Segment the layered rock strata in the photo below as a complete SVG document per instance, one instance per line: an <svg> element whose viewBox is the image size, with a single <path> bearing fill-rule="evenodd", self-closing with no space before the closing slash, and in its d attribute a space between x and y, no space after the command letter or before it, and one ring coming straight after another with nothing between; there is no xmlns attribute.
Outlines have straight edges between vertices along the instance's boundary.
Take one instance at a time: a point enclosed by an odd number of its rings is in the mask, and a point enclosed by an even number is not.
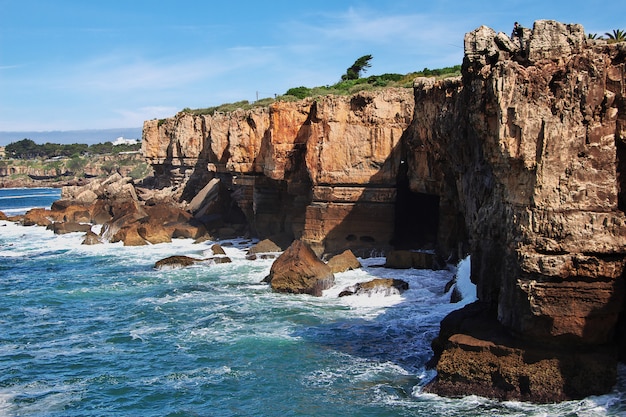
<svg viewBox="0 0 626 417"><path fill-rule="evenodd" d="M280 233L288 233L307 242L318 254L339 252L349 248L361 252L388 248L393 235L397 177L401 161L401 137L413 118L414 101L411 89L401 88L359 93L350 97L326 97L295 102L276 102L268 108L236 111L232 113L196 116L184 112L164 121L147 121L144 126L143 153L155 169L157 186L176 187L180 200L189 201L211 178L218 178L257 235L264 237Z"/></svg>
<svg viewBox="0 0 626 417"><path fill-rule="evenodd" d="M181 113L170 119L145 122L143 152L154 168L156 187L171 187L179 200L188 202L213 179L219 179L221 194L234 203L228 207L244 216L253 233L263 237L281 233L302 239L319 254L352 250L357 254L392 249L433 249L445 258L470 252L472 259L472 280L476 283L480 303L444 322L436 346L439 376L430 389L453 395L478 392L497 397L549 401L605 392L615 380L615 341L620 332L619 317L624 305L625 219L626 151L626 43L609 44L586 40L582 26L538 20L532 29L525 29L522 44L484 26L466 35L462 78L441 80L417 79L414 90L396 89L273 104L268 108L201 116ZM465 366L469 362L488 365L490 371L478 372ZM538 370L551 377L536 378ZM603 361L593 360L601 351Z"/></svg>
<svg viewBox="0 0 626 417"><path fill-rule="evenodd" d="M468 231L472 264L472 280L477 284L478 296L488 316L496 319L499 327L489 326L491 332L477 332L475 325L457 325L453 331L443 326L439 346L439 379L432 389L446 393L470 392L478 385L490 388L482 391L503 398L521 398L548 401L594 394L607 389L615 382L615 355L603 355L603 361L593 361L597 378L589 379L590 371L584 365L614 342L617 321L624 304L624 265L626 254L626 219L624 215L622 178L626 117L625 76L626 44L586 44L583 27L538 20L522 50L502 50L496 33L485 26L465 36L466 54L462 81L417 80L416 85L416 110L409 145L416 151L410 154L409 167L424 164L452 186L445 193L460 205ZM558 383L551 377L529 385L527 381L537 369L505 368L505 354L493 356L497 370L482 376L462 365L475 359L476 351L492 345L502 352L508 350L529 358L523 362L539 361L562 380ZM420 170L409 169L412 189L421 190L425 186ZM576 367L572 354L579 349L581 365Z"/></svg>

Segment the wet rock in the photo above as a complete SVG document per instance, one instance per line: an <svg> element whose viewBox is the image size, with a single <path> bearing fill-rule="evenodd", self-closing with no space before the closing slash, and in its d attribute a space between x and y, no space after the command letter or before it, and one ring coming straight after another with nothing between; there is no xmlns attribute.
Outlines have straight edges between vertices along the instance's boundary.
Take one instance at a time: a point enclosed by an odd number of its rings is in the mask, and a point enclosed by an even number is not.
<svg viewBox="0 0 626 417"><path fill-rule="evenodd" d="M214 255L224 255L226 254L222 246L216 243L211 246L211 250Z"/></svg>
<svg viewBox="0 0 626 417"><path fill-rule="evenodd" d="M48 230L52 230L56 234L64 234L76 232L86 232L91 231L91 225L89 224L73 222L55 222L46 227Z"/></svg>
<svg viewBox="0 0 626 417"><path fill-rule="evenodd" d="M206 260L217 264L231 263L232 261L230 257L226 256L216 256L208 259Z"/></svg>
<svg viewBox="0 0 626 417"><path fill-rule="evenodd" d="M322 291L331 287L334 282L334 276L330 268L322 261L317 256L308 245L300 240L295 240L289 248L278 257L272 266L267 280L274 291L286 293L307 294L318 296L322 296Z"/></svg>
<svg viewBox="0 0 626 417"><path fill-rule="evenodd" d="M97 234L90 230L85 234L85 235L82 242L83 245L91 245L102 244L102 240L100 238Z"/></svg>
<svg viewBox="0 0 626 417"><path fill-rule="evenodd" d="M258 254L250 254L246 255L246 259L249 260L253 261L258 259L265 260L270 259L274 259L278 256L277 255L273 253L262 253Z"/></svg>
<svg viewBox="0 0 626 417"><path fill-rule="evenodd" d="M275 243L269 239L264 239L251 247L248 251L248 257L256 259L256 254L262 254L275 253L282 252L282 249Z"/></svg>
<svg viewBox="0 0 626 417"><path fill-rule="evenodd" d="M361 264L356 257L350 250L346 250L340 254L332 257L327 263L327 264L331 269L333 273L338 273L360 268Z"/></svg>
<svg viewBox="0 0 626 417"><path fill-rule="evenodd" d="M380 294L387 296L400 294L409 289L409 284L405 281L399 279L383 278L378 278L376 279L362 283L358 283L353 286L345 288L339 295L339 297L354 295L364 295L371 296L376 294Z"/></svg>
<svg viewBox="0 0 626 417"><path fill-rule="evenodd" d="M155 263L154 268L156 269L177 268L181 268L193 265L199 262L201 262L204 260L180 255L175 255L160 260Z"/></svg>

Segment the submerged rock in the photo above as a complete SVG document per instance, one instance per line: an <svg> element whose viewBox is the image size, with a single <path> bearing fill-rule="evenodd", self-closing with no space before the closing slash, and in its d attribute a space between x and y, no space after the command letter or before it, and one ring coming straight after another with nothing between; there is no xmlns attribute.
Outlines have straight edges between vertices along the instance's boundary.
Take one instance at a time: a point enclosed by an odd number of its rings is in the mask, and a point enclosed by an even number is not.
<svg viewBox="0 0 626 417"><path fill-rule="evenodd" d="M230 263L233 261L227 256L217 256L209 258L195 258L187 256L181 255L175 255L160 260L155 263L154 268L159 269L172 268L170 269L178 268L182 268L190 266L198 263L211 264L219 264Z"/></svg>
<svg viewBox="0 0 626 417"><path fill-rule="evenodd" d="M400 294L409 289L409 284L405 281L399 279L383 278L378 278L367 282L361 283L345 288L339 295L339 297L354 295L364 295L371 296L375 294L380 294L387 296Z"/></svg>
<svg viewBox="0 0 626 417"><path fill-rule="evenodd" d="M84 245L93 245L100 244L103 242L102 241L99 236L95 233L93 231L89 230L85 235L83 240L82 243Z"/></svg>
<svg viewBox="0 0 626 417"><path fill-rule="evenodd" d="M155 263L154 267L155 269L176 268L180 268L190 266L204 260L180 255L175 255L160 260Z"/></svg>
<svg viewBox="0 0 626 417"><path fill-rule="evenodd" d="M231 263L232 261L230 257L226 256L217 256L213 257L206 260L216 264Z"/></svg>

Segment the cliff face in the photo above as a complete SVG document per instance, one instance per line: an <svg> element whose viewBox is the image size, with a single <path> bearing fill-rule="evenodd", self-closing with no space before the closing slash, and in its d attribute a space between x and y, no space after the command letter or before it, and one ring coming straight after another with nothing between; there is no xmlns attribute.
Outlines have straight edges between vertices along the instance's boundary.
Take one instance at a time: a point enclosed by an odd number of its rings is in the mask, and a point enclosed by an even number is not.
<svg viewBox="0 0 626 417"><path fill-rule="evenodd" d="M411 148L410 174L412 189L429 191L424 170L446 177L445 183L454 185L447 191L457 196L470 235L474 279L478 285L480 299L497 307L499 321L518 332L533 337L567 336L573 340L595 343L608 340L621 306L621 277L624 265L626 224L621 199L620 171L624 155L622 147L626 117L624 113L624 45L584 47L584 34L581 28L562 26L554 42L541 44L541 53L535 50L533 36L525 53L532 58L517 62L504 51L497 49L495 32L483 27L467 35L465 71L462 82L422 80L416 82L416 111L408 143ZM552 33L553 22L538 22L533 33ZM575 38L574 49L563 55L560 38Z"/></svg>
<svg viewBox="0 0 626 417"><path fill-rule="evenodd" d="M472 260L472 277L487 316L497 318L497 323L486 333L476 311L468 311L465 318L457 317L441 329L440 341L439 379L433 390L452 394L473 391L506 398L525 398L551 401L609 390L614 382L615 356L604 357L593 347L614 343L619 315L624 303L624 265L626 253L626 227L622 173L626 156L623 145L626 122L625 73L626 45L586 45L582 27L538 20L523 49L507 49L496 33L484 26L467 35L462 88L452 82L416 81L416 115L408 142L413 149L412 166L424 165L444 176L463 213L468 230ZM522 354L534 358L526 360L542 365L534 369L529 363L507 364L511 357ZM412 170L411 186L417 190L425 187L422 173ZM584 366L593 355L603 360L605 365ZM498 367L490 367L487 358L500 357ZM538 380L540 371L557 377ZM573 348L589 355L571 356ZM478 369L464 366L474 359ZM539 347L551 346L549 353ZM514 334L515 342L505 338Z"/></svg>
<svg viewBox="0 0 626 417"><path fill-rule="evenodd" d="M116 155L100 155L82 156L78 158L67 158L44 160L35 159L31 160L12 159L0 161L0 187L37 187L48 186L59 187L69 183L83 182L85 178L102 177L109 176L113 170L123 175L139 178L148 174L148 168L142 155L138 153L127 153Z"/></svg>
<svg viewBox="0 0 626 417"><path fill-rule="evenodd" d="M388 248L393 233L397 175L401 157L400 142L403 134L413 118L414 101L411 89L390 89L373 92L362 92L350 97L327 97L297 102L277 102L267 108L214 115L196 116L181 114L164 122L149 121L144 124L143 152L157 172L157 182L163 186L180 186L180 198L187 201L213 176L221 179L258 235L286 233L306 241L319 253L343 250L347 247L360 251Z"/></svg>
<svg viewBox="0 0 626 417"><path fill-rule="evenodd" d="M417 79L414 88L359 93L351 97L329 97L292 103L275 103L269 108L209 116L178 115L164 122L150 121L144 124L143 151L157 173L157 184L177 187L179 198L188 201L212 178L219 178L258 235L285 233L309 242L318 253L338 252L347 248L362 252L400 247L437 249L443 256L466 251L472 255L472 279L477 285L480 302L445 321L436 345L439 377L431 389L453 395L471 392L501 397L550 401L608 391L615 380L616 355L611 348L621 333L619 317L624 305L626 173L626 43L609 45L586 40L582 26L539 20L532 30L525 28L523 45L484 26L466 35L463 77L454 80Z"/></svg>

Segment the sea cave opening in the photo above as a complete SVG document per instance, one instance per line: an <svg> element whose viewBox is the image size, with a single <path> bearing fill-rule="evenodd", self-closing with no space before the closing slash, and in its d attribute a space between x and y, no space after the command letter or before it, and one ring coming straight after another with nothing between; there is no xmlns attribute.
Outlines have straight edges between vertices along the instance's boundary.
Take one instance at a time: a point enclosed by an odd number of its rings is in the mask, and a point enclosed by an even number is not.
<svg viewBox="0 0 626 417"><path fill-rule="evenodd" d="M394 237L392 243L395 249L433 249L437 246L437 241L439 222L439 215L440 197L436 195L409 191L408 185L405 187L398 187L395 210L395 214Z"/></svg>

